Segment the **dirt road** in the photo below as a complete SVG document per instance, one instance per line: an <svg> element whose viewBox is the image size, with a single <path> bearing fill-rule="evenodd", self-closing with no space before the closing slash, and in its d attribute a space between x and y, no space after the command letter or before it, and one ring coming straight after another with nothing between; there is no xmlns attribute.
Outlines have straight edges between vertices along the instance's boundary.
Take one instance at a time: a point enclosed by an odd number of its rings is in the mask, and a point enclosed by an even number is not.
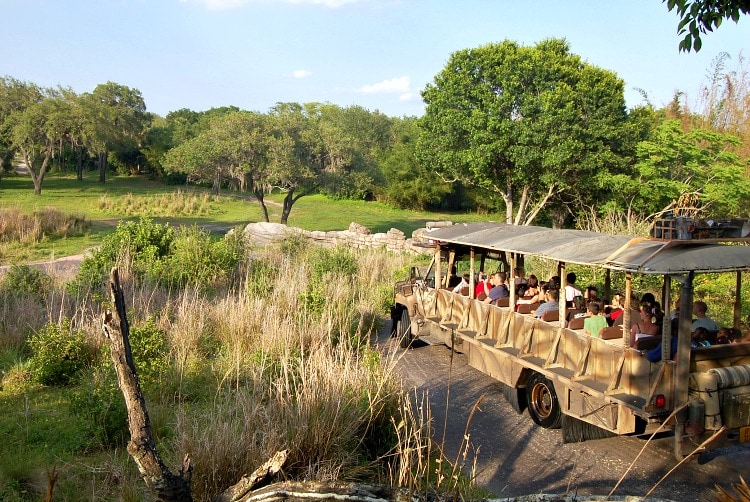
<svg viewBox="0 0 750 502"><path fill-rule="evenodd" d="M451 459L455 457L463 435L470 411L481 395L485 398L469 427L472 452L477 458L477 483L502 498L542 493L592 495L608 495L646 443L646 438L621 437L563 445L560 431L543 429L535 425L526 413L518 415L505 400L498 385L485 375L470 367L464 354L455 354L451 366L451 351L445 345L427 345L418 341L413 348L403 351L396 367L406 386L429 394L438 439L442 434L444 416L447 411L446 447ZM750 443L704 454L680 467L655 490L651 496L676 501L715 501L712 491L718 482L727 488L742 475L746 480L750 478ZM672 451L672 438L662 438L651 442L614 495L644 496L676 463ZM390 349L396 345L390 338L380 338L381 342Z"/></svg>

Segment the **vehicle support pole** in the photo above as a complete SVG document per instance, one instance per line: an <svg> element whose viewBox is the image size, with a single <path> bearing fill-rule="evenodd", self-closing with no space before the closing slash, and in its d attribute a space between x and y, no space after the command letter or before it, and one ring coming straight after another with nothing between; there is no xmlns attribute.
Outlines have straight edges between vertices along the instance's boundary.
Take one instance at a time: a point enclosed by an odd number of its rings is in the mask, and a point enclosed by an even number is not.
<svg viewBox="0 0 750 502"><path fill-rule="evenodd" d="M661 348L662 352L662 362L671 359L671 325L670 316L666 315L670 311L669 307L671 304L671 276L667 275L664 277L664 281L662 295L662 305L664 306L663 310L665 314L663 317L661 326L662 332Z"/></svg>
<svg viewBox="0 0 750 502"><path fill-rule="evenodd" d="M631 317L632 307L631 303L632 297L632 293L631 289L632 285L632 273L628 272L626 273L625 288L625 302L624 311L622 315L623 319L623 330L625 330L624 334L627 344L626 346L629 347L633 344L632 335L630 332L631 324Z"/></svg>
<svg viewBox="0 0 750 502"><path fill-rule="evenodd" d="M674 393L672 407L676 408L686 403L688 399L688 392L692 327L693 284L694 272L687 273L682 284L682 288L680 300L680 308L677 351L674 375ZM674 455L679 461L684 457L682 443L687 414L687 407L675 415Z"/></svg>
<svg viewBox="0 0 750 502"><path fill-rule="evenodd" d="M474 251L474 247L470 247L470 268L469 291L469 297L473 300L475 297L475 266L474 262L475 256Z"/></svg>
<svg viewBox="0 0 750 502"><path fill-rule="evenodd" d="M558 313L560 327L565 327L567 310L566 277L566 264L563 262L558 262L558 272L560 279L561 286L559 292L558 304L559 314Z"/></svg>
<svg viewBox="0 0 750 502"><path fill-rule="evenodd" d="M735 298L734 306L733 319L733 327L738 328L740 324L741 318L741 284L742 272L737 270L736 275Z"/></svg>

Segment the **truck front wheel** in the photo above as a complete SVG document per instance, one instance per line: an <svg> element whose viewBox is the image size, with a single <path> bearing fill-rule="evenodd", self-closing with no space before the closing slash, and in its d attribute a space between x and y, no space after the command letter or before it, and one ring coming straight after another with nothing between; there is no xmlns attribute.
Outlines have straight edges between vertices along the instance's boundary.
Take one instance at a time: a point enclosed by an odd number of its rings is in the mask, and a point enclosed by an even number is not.
<svg viewBox="0 0 750 502"><path fill-rule="evenodd" d="M397 335L399 340L399 344L401 348L408 348L412 342L411 323L408 308L403 308L402 310L401 317L398 323Z"/></svg>
<svg viewBox="0 0 750 502"><path fill-rule="evenodd" d="M536 424L549 429L560 428L562 420L562 412L552 383L540 373L534 373L530 378L526 388L527 403L529 414Z"/></svg>

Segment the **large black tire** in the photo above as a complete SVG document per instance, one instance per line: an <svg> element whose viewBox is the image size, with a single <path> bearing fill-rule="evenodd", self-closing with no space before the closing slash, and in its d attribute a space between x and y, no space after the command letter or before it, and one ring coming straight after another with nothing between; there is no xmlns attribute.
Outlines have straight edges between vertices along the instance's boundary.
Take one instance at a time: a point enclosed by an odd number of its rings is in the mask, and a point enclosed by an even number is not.
<svg viewBox="0 0 750 502"><path fill-rule="evenodd" d="M409 314L408 309L404 308L401 313L401 317L398 323L398 330L397 334L399 341L399 346L402 348L408 348L411 344L413 339L411 329L411 323Z"/></svg>
<svg viewBox="0 0 750 502"><path fill-rule="evenodd" d="M540 373L534 373L529 379L526 389L526 395L529 414L534 422L540 426L549 429L561 428L562 418L562 412L552 383Z"/></svg>

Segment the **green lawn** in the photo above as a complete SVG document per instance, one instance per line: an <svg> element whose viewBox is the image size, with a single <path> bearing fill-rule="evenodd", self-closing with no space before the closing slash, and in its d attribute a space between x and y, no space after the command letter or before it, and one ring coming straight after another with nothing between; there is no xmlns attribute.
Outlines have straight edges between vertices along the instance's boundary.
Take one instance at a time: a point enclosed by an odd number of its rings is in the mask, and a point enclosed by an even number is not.
<svg viewBox="0 0 750 502"><path fill-rule="evenodd" d="M245 194L225 190L219 197L209 197L209 189L180 186L170 186L141 177L129 176L110 176L105 184L98 183L98 173L90 172L79 183L73 174L50 174L44 179L41 196L34 196L31 178L24 176L8 176L0 180L0 211L17 208L27 215L50 206L66 213L85 217L91 224L86 234L61 238L45 238L42 242L24 246L5 243L0 248L0 265L50 259L75 254L94 246L123 219L134 219L142 215L148 215L158 221L178 225L199 225L218 235L233 227L263 220L259 204ZM433 213L401 210L379 202L335 200L319 195L302 197L295 204L288 220L288 225L310 230L346 230L352 221L370 228L374 232L385 232L392 228L400 229L408 236L427 222L446 219L456 222L479 221L490 219L492 215ZM168 200L176 198L178 192L184 196L205 197L208 201L199 210L171 212ZM284 194L276 193L266 197L272 223L279 221Z"/></svg>

